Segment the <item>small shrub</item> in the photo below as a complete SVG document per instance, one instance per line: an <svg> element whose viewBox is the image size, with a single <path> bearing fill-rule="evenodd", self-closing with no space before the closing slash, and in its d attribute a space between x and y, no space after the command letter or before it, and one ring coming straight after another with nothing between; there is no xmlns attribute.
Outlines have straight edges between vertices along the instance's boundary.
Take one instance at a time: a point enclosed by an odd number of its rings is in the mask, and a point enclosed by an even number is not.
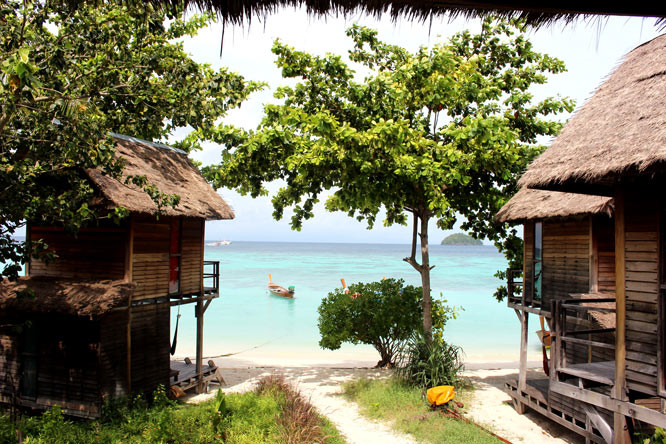
<svg viewBox="0 0 666 444"><path fill-rule="evenodd" d="M415 332L421 330L423 322L422 293L421 287L405 286L402 279L387 279L377 282L350 284L348 292L341 288L336 289L323 299L318 309L319 315L318 324L321 337L319 344L322 348L333 350L339 349L342 343L363 344L371 345L379 352L381 360L377 363L378 367L393 366L401 344ZM448 320L456 317L456 309L445 305L446 301L434 299L432 309L433 329L440 332Z"/></svg>
<svg viewBox="0 0 666 444"><path fill-rule="evenodd" d="M404 382L410 385L424 389L441 385L453 385L460 381L460 373L463 367L462 356L462 349L458 346L449 344L437 335L431 342L426 341L425 336L421 333L413 335L405 345L400 354L400 364L398 370L398 374Z"/></svg>

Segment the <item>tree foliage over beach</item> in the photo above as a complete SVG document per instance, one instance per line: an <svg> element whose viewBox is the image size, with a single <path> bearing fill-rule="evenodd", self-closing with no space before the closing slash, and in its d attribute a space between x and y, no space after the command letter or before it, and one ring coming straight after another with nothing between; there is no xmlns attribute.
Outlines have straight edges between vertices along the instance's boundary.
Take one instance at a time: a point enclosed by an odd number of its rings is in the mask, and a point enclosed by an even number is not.
<svg viewBox="0 0 666 444"><path fill-rule="evenodd" d="M228 186L255 197L267 193L263 184L280 179L286 184L273 196L274 218L281 219L288 208L293 209L292 228L299 230L304 220L312 217L315 203L327 193L326 208L330 211L343 211L372 227L383 209L384 225L407 224L411 217L413 228L411 253L404 259L420 273L423 293L424 328L428 336L432 330L428 222L434 218L441 229L452 229L458 215L465 219L460 227L477 238L487 237L502 248L514 246L517 232L493 221L493 216L515 190L516 178L544 147L538 143L538 136L556 136L562 125L549 119L560 112L573 110L572 101L551 97L535 103L529 87L547 82L546 74L563 72L565 66L560 60L536 52L523 33L522 22L485 19L480 34L464 31L431 48L422 47L414 53L379 40L376 31L356 25L346 31L354 43L348 59L369 74L360 82L351 66L338 55L315 56L277 41L272 48L284 78L299 79L295 85L278 88L276 95L282 103L265 105L265 117L256 131L244 131L229 127L220 127L214 140L226 145L221 164L204 170L217 186ZM420 263L416 255L420 243Z"/></svg>
<svg viewBox="0 0 666 444"><path fill-rule="evenodd" d="M348 289L336 289L323 299L318 309L319 314L318 325L321 337L319 345L325 349L338 350L343 343L362 344L372 345L379 353L381 358L377 367L393 366L402 345L416 332L422 332L423 307L422 302L423 293L420 287L405 286L403 279L386 279L376 282L351 284ZM442 337L444 328L448 320L456 318L456 308L447 306L443 300L435 300L432 309L432 316L435 334L438 338Z"/></svg>
<svg viewBox="0 0 666 444"><path fill-rule="evenodd" d="M236 107L259 85L247 82L239 75L194 62L176 40L195 33L210 22L212 16L196 16L183 20L183 8L155 9L148 3L111 1L86 3L73 10L68 9L66 2L1 0L0 5L0 150L0 262L15 263L0 270L0 276L15 277L20 268L19 264L38 251L37 246L16 241L12 236L28 219L37 223L60 224L72 232L99 217L119 217L124 214L97 214L89 204L94 190L81 173L84 169L99 168L108 174L119 176L123 163L114 160L113 142L107 137L109 131L131 135L152 141L165 141L176 129L190 126L198 130L199 140L189 139L179 147L193 150L229 109ZM143 187L160 206L178 204L177 196L162 194L142 177L132 177L132 183Z"/></svg>

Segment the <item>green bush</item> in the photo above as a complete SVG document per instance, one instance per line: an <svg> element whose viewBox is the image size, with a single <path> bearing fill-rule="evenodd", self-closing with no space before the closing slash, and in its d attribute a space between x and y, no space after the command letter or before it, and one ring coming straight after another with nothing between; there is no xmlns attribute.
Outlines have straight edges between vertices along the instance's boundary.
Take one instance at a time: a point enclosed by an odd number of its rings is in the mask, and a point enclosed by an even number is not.
<svg viewBox="0 0 666 444"><path fill-rule="evenodd" d="M321 337L319 344L322 348L333 350L339 349L342 343L363 344L371 345L379 352L381 359L378 363L377 367L393 366L401 344L415 332L423 330L422 287L405 286L402 279L385 279L377 282L350 284L348 294L341 288L336 289L323 299L318 309L319 315L318 324ZM456 315L455 309L446 305L444 300L434 299L432 308L433 330L440 336L447 321Z"/></svg>
<svg viewBox="0 0 666 444"><path fill-rule="evenodd" d="M462 356L462 349L458 346L449 344L438 335L430 342L426 341L425 336L419 332L411 337L399 354L399 362L398 375L409 385L425 389L441 385L454 385L460 381L460 373L463 367Z"/></svg>

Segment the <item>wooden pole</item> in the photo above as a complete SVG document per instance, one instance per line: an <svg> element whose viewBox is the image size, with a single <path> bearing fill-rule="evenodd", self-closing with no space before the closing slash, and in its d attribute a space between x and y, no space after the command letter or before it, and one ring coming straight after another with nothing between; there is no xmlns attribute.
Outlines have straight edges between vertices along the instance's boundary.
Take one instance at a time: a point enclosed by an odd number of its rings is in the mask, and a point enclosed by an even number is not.
<svg viewBox="0 0 666 444"><path fill-rule="evenodd" d="M626 286L625 275L625 195L619 188L615 194L615 261L616 283L616 333L615 356L615 384L613 388L614 399L622 400L626 399L625 380L625 361L626 357L625 338L626 298L625 290ZM627 440L626 419L624 415L616 411L614 415L614 444L626 444L632 442Z"/></svg>
<svg viewBox="0 0 666 444"><path fill-rule="evenodd" d="M599 291L598 282L599 261L598 250L598 240L594 228L594 217L589 215L589 280L590 278L589 287L590 293L595 293Z"/></svg>
<svg viewBox="0 0 666 444"><path fill-rule="evenodd" d="M196 370L198 383L196 389L198 393L201 393L203 389L203 374L202 370L203 350L203 328L204 314L203 301L202 299L204 295L203 270L203 263L205 243L205 222L202 218L201 223L201 249L200 298L197 303L195 309L195 313L197 322L196 341Z"/></svg>
<svg viewBox="0 0 666 444"><path fill-rule="evenodd" d="M126 334L126 368L127 390L127 395L131 397L132 391L132 359L131 355L132 351L132 330L131 326L132 322L132 295L131 294L128 301ZM130 218L129 237L127 243L126 261L125 268L125 280L132 281L133 277L133 267L132 263L133 259L134 219L132 215Z"/></svg>
<svg viewBox="0 0 666 444"><path fill-rule="evenodd" d="M527 358L528 336L528 319L529 313L523 310L521 320L521 338L520 353L519 376L518 386L519 392L525 391L527 386L527 377L526 373L527 367ZM517 411L521 415L525 413L525 406L520 401L517 406Z"/></svg>

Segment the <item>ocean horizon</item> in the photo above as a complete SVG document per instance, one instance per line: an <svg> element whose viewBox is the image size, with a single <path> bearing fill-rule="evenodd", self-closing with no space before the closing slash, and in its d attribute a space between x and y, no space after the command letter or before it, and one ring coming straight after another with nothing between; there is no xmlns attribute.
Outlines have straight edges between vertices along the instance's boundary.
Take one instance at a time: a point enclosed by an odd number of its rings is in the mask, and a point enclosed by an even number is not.
<svg viewBox="0 0 666 444"><path fill-rule="evenodd" d="M205 246L205 260L220 261L220 297L212 302L205 315L204 326L204 356L213 357L233 353L236 358L255 356L291 357L293 361L313 359L335 361L378 360L378 355L371 346L346 344L338 351L323 350L318 346L317 308L321 300L331 291L341 286L340 278L344 278L347 284L380 280L384 277L404 279L406 284L420 286L420 275L402 259L410 254L410 244L233 241L229 246ZM448 304L461 308L456 319L446 325L444 336L448 342L461 346L468 360L478 362L514 361L518 359L520 325L513 311L494 299L493 293L502 282L493 276L497 270L506 269L506 260L494 246L450 246L435 244L430 246L431 264L436 266L431 272L432 297L446 299ZM176 356L193 356L195 348L195 320L192 306L182 306ZM273 281L286 287L292 285L296 288L294 300L271 295L266 292L269 273ZM531 334L531 359L538 359L541 351L536 347L537 337ZM171 329L173 335L178 308L173 307ZM538 323L535 318L530 330L535 330Z"/></svg>

